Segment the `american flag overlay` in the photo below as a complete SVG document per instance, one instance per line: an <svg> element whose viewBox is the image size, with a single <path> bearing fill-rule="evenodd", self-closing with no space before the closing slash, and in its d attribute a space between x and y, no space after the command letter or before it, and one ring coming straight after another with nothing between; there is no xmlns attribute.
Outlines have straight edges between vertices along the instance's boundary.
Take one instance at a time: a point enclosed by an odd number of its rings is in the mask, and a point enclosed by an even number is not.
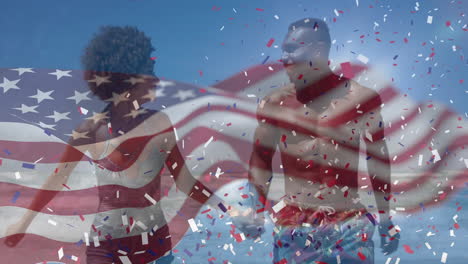
<svg viewBox="0 0 468 264"><path fill-rule="evenodd" d="M124 81L129 87L147 82L149 88L140 95L147 100L143 104L124 93L116 93L108 101L99 100L88 88L94 84L97 88L113 83L106 75L96 75L86 79L84 71L72 70L21 68L0 70L0 190L0 250L3 263L40 263L46 261L60 261L64 263L87 263L90 254L98 254L100 247L113 249L114 254L103 256L105 263L149 263L169 254L188 231L198 230L194 219L204 205L209 204L212 210L201 212L218 221L229 219L226 209L216 201L240 195L239 189L226 193L215 192L233 180L248 179L250 157L255 145L254 131L262 120L282 128L305 134L319 133L308 124L290 124L287 115L271 115L260 110L269 94L287 85L288 81L282 65L272 63L251 67L209 87L201 87L172 80L160 80L130 77ZM409 214L443 202L465 184L468 172L468 133L466 121L451 109L436 102L416 102L384 80L372 68L346 63L335 71L339 84L351 79L377 92L361 95L359 100L338 109L336 115L319 117L327 121L321 124L329 141L327 150L318 154L314 162L331 168L324 173L333 176L351 171L359 173L359 184L346 187L340 180L325 183L342 196L351 188L359 192L361 202L372 210L375 203L369 194L375 191L370 185L369 178L380 176L368 174L367 166L380 167L390 166L391 192L386 198L390 205L390 214ZM295 181L295 176L283 172L284 158L277 153L273 158L272 172L275 176L270 185L269 206L281 205L284 181ZM366 149L349 143L347 139L340 138L341 131L351 130L358 125L363 128L361 136L367 141ZM22 234L7 234L7 228L20 220L28 212L34 212L35 217ZM132 107L117 121L108 105L126 104ZM65 180L61 179L57 188L43 189L54 178L56 186L62 171L69 171ZM388 145L388 159L382 158L381 150L376 143L383 140ZM194 178L178 185L180 175L184 174L184 167ZM21 238L13 248L6 246L7 238ZM381 112L383 122L373 122L374 112ZM347 162L348 156L359 157L358 162ZM280 143L286 145L288 135L281 135ZM230 234L238 240L243 237L234 231ZM320 193L311 193L316 200L322 197ZM171 156L179 151L183 160ZM295 159L293 151L285 153ZM246 192L244 199L252 195Z"/></svg>

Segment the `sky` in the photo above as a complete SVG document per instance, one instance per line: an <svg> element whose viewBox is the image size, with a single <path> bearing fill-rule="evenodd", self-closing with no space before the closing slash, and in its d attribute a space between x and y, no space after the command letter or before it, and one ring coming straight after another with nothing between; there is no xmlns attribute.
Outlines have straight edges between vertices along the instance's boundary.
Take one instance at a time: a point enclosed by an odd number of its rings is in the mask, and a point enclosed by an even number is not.
<svg viewBox="0 0 468 264"><path fill-rule="evenodd" d="M464 73L468 72L468 59L465 54L468 32L466 13L468 9L467 1L440 0L436 1L378 1L360 0L338 1L309 0L303 1L245 1L180 1L141 0L61 1L57 0L37 1L16 0L3 2L0 20L2 39L0 43L0 66L5 67L25 67L69 69L81 69L80 58L87 43L102 25L129 25L136 26L150 37L156 50L152 56L156 57L155 74L161 77L202 85L211 85L249 67L260 64L269 56L268 62L279 60L281 53L281 43L290 23L306 17L315 17L323 19L328 23L333 41L330 57L334 66L347 61L358 63L357 57L360 53L370 59L367 66L376 68L398 88L418 100L437 100L452 107L466 118L467 112L464 102L468 94ZM270 39L275 39L271 48L266 45ZM432 24L427 23L428 16L432 16Z"/></svg>

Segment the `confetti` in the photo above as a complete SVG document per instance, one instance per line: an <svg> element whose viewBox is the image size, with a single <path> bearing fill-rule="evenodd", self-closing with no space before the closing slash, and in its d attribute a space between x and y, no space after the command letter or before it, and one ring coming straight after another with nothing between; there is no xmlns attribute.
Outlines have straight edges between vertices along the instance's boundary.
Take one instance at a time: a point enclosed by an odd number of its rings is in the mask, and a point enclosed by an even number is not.
<svg viewBox="0 0 468 264"><path fill-rule="evenodd" d="M427 24L432 24L433 20L433 17L432 16L428 16L427 19Z"/></svg>
<svg viewBox="0 0 468 264"><path fill-rule="evenodd" d="M357 57L358 60L365 64L367 64L369 61L369 59L365 56L361 54L360 53Z"/></svg>
<svg viewBox="0 0 468 264"><path fill-rule="evenodd" d="M281 201L277 203L277 204L272 207L273 211L276 213L277 213L283 209L286 205L284 201L285 200L281 200Z"/></svg>
<svg viewBox="0 0 468 264"><path fill-rule="evenodd" d="M146 193L145 193L144 197L154 205L157 203L156 200L154 200L151 196Z"/></svg>
<svg viewBox="0 0 468 264"><path fill-rule="evenodd" d="M194 219L192 218L188 220L189 225L192 231L193 232L197 232L199 230L196 224Z"/></svg>
<svg viewBox="0 0 468 264"><path fill-rule="evenodd" d="M444 252L443 251L441 258L441 263L446 263L448 255L448 253Z"/></svg>

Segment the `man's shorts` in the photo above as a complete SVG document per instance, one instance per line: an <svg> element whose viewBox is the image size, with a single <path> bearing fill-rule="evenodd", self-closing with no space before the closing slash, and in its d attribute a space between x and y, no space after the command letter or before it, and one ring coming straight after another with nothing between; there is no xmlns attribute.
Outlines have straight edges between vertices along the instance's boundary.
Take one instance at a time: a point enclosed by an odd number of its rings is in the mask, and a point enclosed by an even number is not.
<svg viewBox="0 0 468 264"><path fill-rule="evenodd" d="M273 263L278 264L306 264L310 263L317 264L328 263L326 264L340 263L344 264L363 263L374 263L374 244L372 240L374 229L374 225L366 215L365 209L331 213L330 211L308 209L303 211L293 206L286 206L277 214L276 228L274 235L274 259Z"/></svg>

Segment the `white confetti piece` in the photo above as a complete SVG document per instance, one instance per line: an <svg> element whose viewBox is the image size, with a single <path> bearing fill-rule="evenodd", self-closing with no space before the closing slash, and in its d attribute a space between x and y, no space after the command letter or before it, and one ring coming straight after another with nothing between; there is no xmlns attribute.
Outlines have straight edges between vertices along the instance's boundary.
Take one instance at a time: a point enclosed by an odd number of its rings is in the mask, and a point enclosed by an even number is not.
<svg viewBox="0 0 468 264"><path fill-rule="evenodd" d="M441 257L441 261L442 263L446 263L448 255L448 253L444 252L443 252Z"/></svg>
<svg viewBox="0 0 468 264"><path fill-rule="evenodd" d="M384 263L386 264L390 264L390 263L392 259L393 258L387 258L386 262Z"/></svg>
<svg viewBox="0 0 468 264"><path fill-rule="evenodd" d="M192 232L197 232L199 230L193 218L192 218L188 220L188 222L191 228Z"/></svg>
<svg viewBox="0 0 468 264"><path fill-rule="evenodd" d="M72 254L71 259L76 262L77 260L78 262L78 257L73 255Z"/></svg>
<svg viewBox="0 0 468 264"><path fill-rule="evenodd" d="M279 16L278 15L274 15L274 18L278 20L279 20Z"/></svg>
<svg viewBox="0 0 468 264"><path fill-rule="evenodd" d="M419 155L418 166L422 166L423 156L424 155Z"/></svg>
<svg viewBox="0 0 468 264"><path fill-rule="evenodd" d="M464 159L465 166L468 168L468 159Z"/></svg>
<svg viewBox="0 0 468 264"><path fill-rule="evenodd" d="M247 94L247 97L252 98L257 96L254 94Z"/></svg>
<svg viewBox="0 0 468 264"><path fill-rule="evenodd" d="M147 232L143 232L141 235L142 239L142 245L147 245L148 243L148 234Z"/></svg>
<svg viewBox="0 0 468 264"><path fill-rule="evenodd" d="M127 255L127 252L119 249L117 252L122 255Z"/></svg>
<svg viewBox="0 0 468 264"><path fill-rule="evenodd" d="M156 200L154 200L151 196L146 193L145 193L144 197L154 205L157 203Z"/></svg>
<svg viewBox="0 0 468 264"><path fill-rule="evenodd" d="M336 16L339 16L339 12L335 9L334 8L334 12Z"/></svg>
<svg viewBox="0 0 468 264"><path fill-rule="evenodd" d="M119 258L122 263L123 264L132 264L130 260L127 256L119 256Z"/></svg>
<svg viewBox="0 0 468 264"><path fill-rule="evenodd" d="M55 226L57 225L57 222L50 219L48 219L48 223Z"/></svg>
<svg viewBox="0 0 468 264"><path fill-rule="evenodd" d="M396 207L395 210L398 211L405 211L405 208L403 207Z"/></svg>
<svg viewBox="0 0 468 264"><path fill-rule="evenodd" d="M434 163L435 163L441 160L440 156L437 149L433 149L435 150L432 150L432 154L434 155Z"/></svg>
<svg viewBox="0 0 468 264"><path fill-rule="evenodd" d="M129 225L128 224L128 218L126 214L124 215L122 215L122 224L125 226Z"/></svg>
<svg viewBox="0 0 468 264"><path fill-rule="evenodd" d="M88 111L86 108L80 107L80 111L83 115L87 115Z"/></svg>
<svg viewBox="0 0 468 264"><path fill-rule="evenodd" d="M211 195L211 193L204 189L203 188L202 192L205 196L210 197Z"/></svg>
<svg viewBox="0 0 468 264"><path fill-rule="evenodd" d="M219 179L219 176L224 174L225 173L221 171L221 168L217 167L216 174L215 172L215 177Z"/></svg>
<svg viewBox="0 0 468 264"><path fill-rule="evenodd" d="M454 231L452 228L450 231L450 237L455 237Z"/></svg>
<svg viewBox="0 0 468 264"><path fill-rule="evenodd" d="M88 246L90 245L89 240L89 234L86 232L84 232L85 243L87 247Z"/></svg>
<svg viewBox="0 0 468 264"><path fill-rule="evenodd" d="M396 262L395 260L395 264L399 264L400 260L400 258L397 258Z"/></svg>
<svg viewBox="0 0 468 264"><path fill-rule="evenodd" d="M172 169L178 168L177 167L177 163L176 161L173 165L172 163Z"/></svg>
<svg viewBox="0 0 468 264"><path fill-rule="evenodd" d="M209 140L204 144L204 148L205 148L213 141L214 137L212 135Z"/></svg>
<svg viewBox="0 0 468 264"><path fill-rule="evenodd" d="M98 236L95 236L93 237L94 247L99 247L100 245L99 239Z"/></svg>
<svg viewBox="0 0 468 264"><path fill-rule="evenodd" d="M62 259L64 255L63 248L62 246L58 251L58 256L60 261L61 259L61 257Z"/></svg>
<svg viewBox="0 0 468 264"><path fill-rule="evenodd" d="M426 247L430 250L431 250L431 247L429 243L427 242L425 242Z"/></svg>
<svg viewBox="0 0 468 264"><path fill-rule="evenodd" d="M389 231L389 235L393 237L395 235L401 231L401 228L397 225L395 226L390 230Z"/></svg>
<svg viewBox="0 0 468 264"><path fill-rule="evenodd" d="M365 64L367 64L369 61L369 59L365 56L361 54L360 53L357 57L358 60Z"/></svg>
<svg viewBox="0 0 468 264"><path fill-rule="evenodd" d="M15 177L16 179L20 179L21 177L20 173L19 172L15 172Z"/></svg>
<svg viewBox="0 0 468 264"><path fill-rule="evenodd" d="M428 16L427 19L427 24L432 24L433 20L433 17L432 16Z"/></svg>
<svg viewBox="0 0 468 264"><path fill-rule="evenodd" d="M359 7L359 0L356 0L356 6Z"/></svg>
<svg viewBox="0 0 468 264"><path fill-rule="evenodd" d="M147 229L147 227L143 222L139 221L137 221L136 224L137 225L142 229L145 230Z"/></svg>
<svg viewBox="0 0 468 264"><path fill-rule="evenodd" d="M279 201L276 205L275 204L272 208L275 213L277 213L287 205L284 202L284 200Z"/></svg>

